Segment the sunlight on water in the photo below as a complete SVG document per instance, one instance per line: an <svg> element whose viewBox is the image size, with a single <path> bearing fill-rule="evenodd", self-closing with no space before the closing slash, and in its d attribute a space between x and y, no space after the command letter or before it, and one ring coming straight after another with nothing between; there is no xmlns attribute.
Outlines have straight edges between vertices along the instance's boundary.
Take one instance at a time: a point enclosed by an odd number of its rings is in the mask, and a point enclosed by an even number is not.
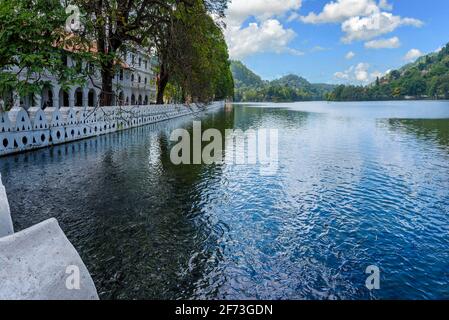
<svg viewBox="0 0 449 320"><path fill-rule="evenodd" d="M79 252L92 274L101 298L214 299L385 299L440 299L449 298L449 102L384 102L380 103L319 103L235 105L194 118L202 121L203 128L242 129L279 128L279 170L275 176L261 176L257 166L215 165L175 166L170 163L170 132L178 127L192 128L192 118L186 118L0 159L0 168L10 201L16 230L20 230L54 216ZM365 286L365 268L375 264L381 269L381 290L369 292Z"/></svg>

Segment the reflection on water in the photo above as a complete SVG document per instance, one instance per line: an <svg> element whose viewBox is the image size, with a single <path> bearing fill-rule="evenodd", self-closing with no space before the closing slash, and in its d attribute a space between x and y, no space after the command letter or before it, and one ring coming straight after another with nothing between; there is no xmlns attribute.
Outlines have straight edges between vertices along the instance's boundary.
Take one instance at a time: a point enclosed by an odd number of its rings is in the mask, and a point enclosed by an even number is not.
<svg viewBox="0 0 449 320"><path fill-rule="evenodd" d="M435 142L439 144L443 147L448 148L449 146L449 127L447 119L389 119L388 124L392 130L402 130L405 132L416 135L420 139L424 141L434 140Z"/></svg>
<svg viewBox="0 0 449 320"><path fill-rule="evenodd" d="M448 147L449 107L447 103L408 103L333 104L317 103L270 105L234 105L201 116L202 128L237 129L279 128L279 173L275 176L261 176L258 166L245 165L233 166L224 164L175 166L170 163L170 132L175 128L184 127L192 131L191 117L1 159L0 169L9 195L16 229L20 230L47 218L55 216L89 268L102 298L157 298L178 299L207 298L316 299L449 298L449 158ZM365 287L365 267L375 264L381 269L381 291L369 292Z"/></svg>

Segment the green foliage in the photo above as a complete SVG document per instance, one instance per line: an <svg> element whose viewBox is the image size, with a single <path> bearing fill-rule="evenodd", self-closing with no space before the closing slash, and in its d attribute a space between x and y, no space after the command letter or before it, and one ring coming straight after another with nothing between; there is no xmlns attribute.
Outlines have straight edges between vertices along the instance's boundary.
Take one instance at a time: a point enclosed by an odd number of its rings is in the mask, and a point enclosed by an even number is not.
<svg viewBox="0 0 449 320"><path fill-rule="evenodd" d="M122 58L123 51L130 50L137 46L156 46L158 36L166 37L167 42L176 44L168 46L169 56L178 58L173 79L171 85L178 90L183 98L189 96L198 101L206 101L216 98L222 99L233 95L233 81L229 66L227 49L221 29L215 24L210 15L223 18L229 0L140 0L136 1L118 0L71 0L67 1L53 0L0 0L0 89L0 93L16 90L23 96L33 92L39 92L48 82L46 75L51 74L57 77L64 88L76 84L83 85L95 66L101 70L102 88L102 105L109 105L113 98L113 88L112 83L117 66L116 62ZM68 16L63 5L75 4L81 9L82 29L69 35L65 32L64 27ZM71 51L77 51L72 56L77 66L68 66L63 59ZM92 43L96 45L95 55L90 49ZM169 35L177 35L175 39Z"/></svg>
<svg viewBox="0 0 449 320"><path fill-rule="evenodd" d="M235 89L234 100L238 102L260 102L264 101L275 102L291 102L296 101L319 100L324 98L325 94L333 90L334 85L318 84L311 84L305 79L296 75L288 75L276 80L271 81L264 81L257 75L247 68L244 64L239 61L231 61L231 69L234 77L235 85Z"/></svg>
<svg viewBox="0 0 449 320"><path fill-rule="evenodd" d="M63 47L73 47L79 44L76 35L68 40L64 30L64 25L68 16L59 0L0 0L0 70L0 91L3 93L14 89L22 96L35 92L39 92L47 82L45 75L49 73L57 76L64 87L70 84L80 82L86 77L77 69L68 67L64 62L64 58L67 54Z"/></svg>
<svg viewBox="0 0 449 320"><path fill-rule="evenodd" d="M234 77L235 84L235 88L239 89L245 87L263 87L264 83L260 76L257 75L247 68L242 62L233 60L231 63L231 70Z"/></svg>
<svg viewBox="0 0 449 320"><path fill-rule="evenodd" d="M449 44L439 52L430 54L420 58L415 62L407 65L398 70L394 70L382 78L377 80L374 84L365 87L359 86L338 86L332 93L327 95L327 100L344 101L371 100L383 100L412 98L419 99L449 99Z"/></svg>
<svg viewBox="0 0 449 320"><path fill-rule="evenodd" d="M207 102L216 99L225 99L233 96L234 84L229 62L228 49L221 29L214 21L207 11L202 1L197 1L194 6L180 6L177 11L173 26L174 32L172 47L172 54L167 55L165 62L168 66L169 72L169 83L172 87L176 87L181 93L181 101L190 100L196 102ZM182 53L182 55L177 55L173 56L173 53Z"/></svg>

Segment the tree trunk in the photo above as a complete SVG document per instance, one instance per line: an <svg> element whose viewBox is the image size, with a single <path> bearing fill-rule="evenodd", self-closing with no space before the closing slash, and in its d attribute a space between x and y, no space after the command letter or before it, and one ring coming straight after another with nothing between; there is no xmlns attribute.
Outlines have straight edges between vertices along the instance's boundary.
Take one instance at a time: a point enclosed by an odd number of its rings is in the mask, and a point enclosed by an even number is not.
<svg viewBox="0 0 449 320"><path fill-rule="evenodd" d="M178 102L182 103L185 103L186 101L186 96L184 88L181 87L180 89L181 91L180 101Z"/></svg>
<svg viewBox="0 0 449 320"><path fill-rule="evenodd" d="M102 82L101 105L104 106L112 106L113 104L114 98L115 100L113 89L113 79L114 75L113 68L113 63L112 61L108 61L102 65Z"/></svg>
<svg viewBox="0 0 449 320"><path fill-rule="evenodd" d="M113 32L110 26L106 24L99 26L97 30L98 34L97 43L98 49L103 55L103 59L101 62L101 68L102 88L100 100L100 106L112 106L115 101L115 94L113 90L113 79L115 74L114 69L114 59L115 55L122 44L122 40L117 37ZM96 15L101 16L104 9L104 5L102 0L96 2Z"/></svg>
<svg viewBox="0 0 449 320"><path fill-rule="evenodd" d="M159 104L164 104L164 93L169 80L169 75L165 65L166 64L162 62L160 67L160 71L157 83L157 99L156 103Z"/></svg>

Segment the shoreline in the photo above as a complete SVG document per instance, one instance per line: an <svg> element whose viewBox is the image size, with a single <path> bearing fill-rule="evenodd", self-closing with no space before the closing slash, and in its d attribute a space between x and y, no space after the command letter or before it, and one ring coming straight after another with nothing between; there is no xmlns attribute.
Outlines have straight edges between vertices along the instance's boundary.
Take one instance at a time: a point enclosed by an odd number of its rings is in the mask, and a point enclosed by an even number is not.
<svg viewBox="0 0 449 320"><path fill-rule="evenodd" d="M419 102L423 101L430 102L449 102L449 99L389 99L385 100L313 100L291 101L278 102L270 101L257 101L233 102L231 103L238 104L260 104L267 103L278 104L297 103L318 102L339 103L343 103L348 102L352 103L357 102Z"/></svg>
<svg viewBox="0 0 449 320"><path fill-rule="evenodd" d="M63 108L48 108L44 110L34 107L27 110L20 108L14 108L9 111L0 113L0 157L16 154L90 138L127 129L152 124L199 113L215 107L224 106L224 101L217 101L203 107L193 104L189 106L182 104L155 105L87 108L83 107Z"/></svg>

